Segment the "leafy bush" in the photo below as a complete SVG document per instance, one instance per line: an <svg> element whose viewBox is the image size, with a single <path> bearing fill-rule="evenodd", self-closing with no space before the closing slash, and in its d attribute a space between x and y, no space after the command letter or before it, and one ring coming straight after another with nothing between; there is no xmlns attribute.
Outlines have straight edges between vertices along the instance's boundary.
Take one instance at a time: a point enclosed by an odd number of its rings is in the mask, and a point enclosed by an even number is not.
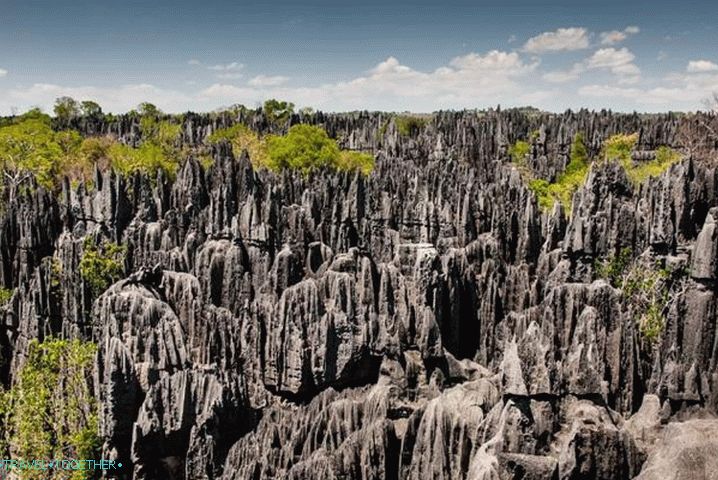
<svg viewBox="0 0 718 480"><path fill-rule="evenodd" d="M176 155L168 155L165 149L160 145L150 142L146 142L141 144L137 149L120 143L113 143L108 150L108 154L112 167L119 173L124 176L130 175L136 172L141 172L153 178L155 178L159 170L162 170L172 178L174 177L179 166L178 159Z"/></svg>
<svg viewBox="0 0 718 480"><path fill-rule="evenodd" d="M299 124L291 127L286 136L269 136L267 140L268 151L270 160L270 168L274 169L291 168L307 173L312 170L335 165L340 156L340 151L335 141L330 138L324 129L306 124Z"/></svg>
<svg viewBox="0 0 718 480"><path fill-rule="evenodd" d="M336 168L340 170L349 171L357 170L365 175L369 175L373 169L375 164L374 157L370 154L354 151L341 151L338 159L335 163Z"/></svg>
<svg viewBox="0 0 718 480"><path fill-rule="evenodd" d="M285 101L280 101L275 99L271 99L264 102L263 106L263 110L269 122L275 124L282 124L286 123L293 113L295 105L293 103Z"/></svg>
<svg viewBox="0 0 718 480"><path fill-rule="evenodd" d="M530 144L525 141L517 141L509 147L509 153L511 157L513 163L522 166L526 166L526 158L529 154L530 150Z"/></svg>
<svg viewBox="0 0 718 480"><path fill-rule="evenodd" d="M540 207L545 210L550 210L557 200L570 212L573 194L584 183L590 167L587 150L581 134L576 134L573 141L570 149L569 160L565 170L554 182L550 183L544 180L536 180L529 182L529 187L537 197L538 202Z"/></svg>
<svg viewBox="0 0 718 480"><path fill-rule="evenodd" d="M682 158L680 153L666 146L661 146L656 151L656 155L654 160L638 162L636 164L624 165L628 177L633 185L638 185L644 182L649 178L659 176L675 163L679 162Z"/></svg>
<svg viewBox="0 0 718 480"><path fill-rule="evenodd" d="M2 403L3 450L12 458L49 460L59 458L91 459L97 456L100 446L98 431L98 403L92 396L90 383L96 347L93 343L75 340L47 339L41 343L33 339L28 346L28 356L17 377L16 382L11 389L2 394ZM25 478L60 478L60 476L48 477L48 472L27 472ZM92 471L74 471L71 479L92 478Z"/></svg>
<svg viewBox="0 0 718 480"><path fill-rule="evenodd" d="M41 119L30 118L0 128L0 160L3 171L10 175L17 175L17 185L5 185L11 188L19 186L20 179L25 172L35 176L39 184L48 188L52 187L60 166L60 160L63 156L63 149L49 123Z"/></svg>
<svg viewBox="0 0 718 480"><path fill-rule="evenodd" d="M402 136L415 136L426 126L427 120L421 117L406 115L400 115L393 118L398 133Z"/></svg>
<svg viewBox="0 0 718 480"><path fill-rule="evenodd" d="M232 145L232 149L235 157L239 157L245 149L249 155L250 160L255 167L270 167L270 160L265 139L261 138L256 132L252 130L244 124L237 124L231 127L215 131L207 138L207 142L214 144L222 141L226 141Z"/></svg>
<svg viewBox="0 0 718 480"><path fill-rule="evenodd" d="M603 156L605 160L611 161L615 160L620 162L624 166L631 162L631 153L638 140L638 133L628 135L626 134L614 134L605 141L603 147Z"/></svg>
<svg viewBox="0 0 718 480"><path fill-rule="evenodd" d="M0 307L4 306L9 302L12 297L14 290L3 287L0 287Z"/></svg>
<svg viewBox="0 0 718 480"><path fill-rule="evenodd" d="M103 242L99 248L95 245L91 238L87 237L84 243L84 251L79 264L80 273L83 280L89 285L94 296L98 295L108 288L107 287L121 278L124 272L124 267L125 247L111 242Z"/></svg>
<svg viewBox="0 0 718 480"><path fill-rule="evenodd" d="M265 167L277 172L285 168L300 170L305 174L313 170L326 167L347 171L357 170L368 176L374 166L374 159L372 155L360 152L340 150L335 140L331 139L322 127L305 124L298 124L291 127L285 136L273 135L261 137L242 123L229 128L218 130L207 138L207 143L229 142L232 146L234 155L239 156L243 150L247 151L253 165L257 168Z"/></svg>
<svg viewBox="0 0 718 480"><path fill-rule="evenodd" d="M613 255L607 259L602 261L597 260L594 264L594 270L597 276L608 280L611 285L617 288L621 287L623 284L623 278L626 271L631 262L632 252L631 248L625 247L617 255Z"/></svg>
<svg viewBox="0 0 718 480"><path fill-rule="evenodd" d="M620 289L625 302L629 305L642 338L650 344L656 343L665 328L665 320L663 314L669 300L669 280L672 273L658 265L648 266L640 264L631 264L631 250L625 247L619 254L602 261L597 261L594 268L597 276L608 279L613 286Z"/></svg>
<svg viewBox="0 0 718 480"><path fill-rule="evenodd" d="M658 176L668 169L671 165L680 161L682 157L680 153L666 146L662 146L658 148L654 159L649 161L633 161L631 154L638 140L638 133L629 135L621 134L614 135L608 138L604 143L604 159L611 161L618 161L624 169L631 183L635 186L639 185L647 180L648 178Z"/></svg>

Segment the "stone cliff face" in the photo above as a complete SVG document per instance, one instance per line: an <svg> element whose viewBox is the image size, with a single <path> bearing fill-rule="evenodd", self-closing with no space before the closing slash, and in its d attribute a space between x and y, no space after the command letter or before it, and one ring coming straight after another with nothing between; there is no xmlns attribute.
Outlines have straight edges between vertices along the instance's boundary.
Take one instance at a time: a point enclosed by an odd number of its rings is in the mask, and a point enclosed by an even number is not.
<svg viewBox="0 0 718 480"><path fill-rule="evenodd" d="M375 151L378 163L371 176L325 171L308 175L254 171L245 155L235 159L227 145L214 149L214 164L205 170L193 157L184 162L175 179L122 178L109 171L98 172L92 188L69 188L56 197L39 188L7 206L0 230L0 278L15 294L3 310L5 321L0 333L3 383L10 384L24 359L29 340L54 335L91 339L99 344L94 389L101 402L103 454L126 465L120 478L149 479L539 479L689 478L685 474L715 475L718 393L716 312L718 268L718 191L716 169L688 159L635 189L617 165L595 165L568 213L560 206L543 213L518 171L506 159L507 145L537 129L528 167L537 175L551 180L564 169L572 136L582 131L593 154L606 136L619 132L640 132L639 149L648 152L660 145L676 145L681 119L669 115L647 117L584 112L555 115L527 115L514 111L488 114L441 113L416 137L406 139L390 128L380 136L382 114L314 115L300 120L320 123L347 148ZM595 263L629 247L636 262L670 267L669 300L660 314L664 324L654 342L642 336L629 296L596 274ZM126 277L95 298L78 273L84 238L90 235L127 245ZM183 141L192 145L231 120L188 115L183 126ZM87 125L88 132L113 132L129 142L138 140L137 126L124 117L111 125ZM261 118L244 119L260 130L269 128ZM61 281L52 283L53 264L60 264Z"/></svg>

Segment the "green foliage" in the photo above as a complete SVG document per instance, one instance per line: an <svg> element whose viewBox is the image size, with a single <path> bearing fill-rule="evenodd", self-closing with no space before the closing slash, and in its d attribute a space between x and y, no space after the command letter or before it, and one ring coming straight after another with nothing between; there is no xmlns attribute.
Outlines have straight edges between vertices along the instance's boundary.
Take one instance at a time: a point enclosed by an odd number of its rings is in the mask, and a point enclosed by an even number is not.
<svg viewBox="0 0 718 480"><path fill-rule="evenodd" d="M648 161L643 161L628 165L624 165L628 177L633 185L639 185L644 182L649 178L659 176L675 163L679 162L682 158L680 153L666 146L661 146L656 151L655 159Z"/></svg>
<svg viewBox="0 0 718 480"><path fill-rule="evenodd" d="M511 157L512 162L520 166L526 166L526 158L530 152L530 145L528 142L519 140L509 147L509 153Z"/></svg>
<svg viewBox="0 0 718 480"><path fill-rule="evenodd" d="M71 97L64 96L56 99L53 111L58 120L62 123L66 125L72 120L80 116L81 114L81 108L79 103Z"/></svg>
<svg viewBox="0 0 718 480"><path fill-rule="evenodd" d="M94 243L91 238L87 237L84 243L84 251L79 264L79 268L82 279L88 284L94 296L98 296L112 284L120 279L124 272L124 262L126 247L110 242L103 242L98 248Z"/></svg>
<svg viewBox="0 0 718 480"><path fill-rule="evenodd" d="M647 180L648 178L658 176L668 169L671 165L680 161L682 157L680 153L666 146L662 146L657 149L655 159L648 161L633 161L631 154L638 140L638 134L636 133L630 135L622 134L613 135L604 142L604 159L611 161L618 161L624 169L631 183L635 186L639 185Z"/></svg>
<svg viewBox="0 0 718 480"><path fill-rule="evenodd" d="M293 103L285 101L281 101L274 99L269 99L263 103L263 110L269 122L277 125L286 123L293 113L295 105Z"/></svg>
<svg viewBox="0 0 718 480"><path fill-rule="evenodd" d="M3 439L4 449L12 458L49 460L59 458L72 458L85 459L96 458L100 447L98 431L98 402L93 398L90 387L93 364L96 348L95 344L78 340L51 339L41 343L36 340L30 341L27 358L12 388L2 394ZM36 472L26 471L23 478L61 478L49 476L47 472ZM92 478L92 471L74 471L71 479Z"/></svg>
<svg viewBox="0 0 718 480"><path fill-rule="evenodd" d="M617 255L613 255L607 259L602 261L596 261L594 265L595 272L598 277L608 280L611 285L617 288L623 284L623 280L624 274L630 264L632 257L632 250L627 247L621 250Z"/></svg>
<svg viewBox="0 0 718 480"><path fill-rule="evenodd" d="M542 210L547 211L551 210L553 207L555 199L552 193L551 183L544 179L536 179L529 181L528 186L533 192L538 200L539 206Z"/></svg>
<svg viewBox="0 0 718 480"><path fill-rule="evenodd" d="M12 297L14 290L3 287L0 287L0 307L4 306L9 302Z"/></svg>
<svg viewBox="0 0 718 480"><path fill-rule="evenodd" d="M242 152L246 150L253 165L258 168L265 167L270 168L270 160L265 139L261 138L256 132L252 130L244 124L237 124L231 127L214 131L207 139L207 143L214 144L225 141L231 144L235 157L239 157Z"/></svg>
<svg viewBox="0 0 718 480"><path fill-rule="evenodd" d="M0 128L0 163L3 170L9 174L15 174L19 176L26 172L34 175L40 185L50 188L53 184L61 163L59 159L63 157L64 152L55 133L43 117L31 117L24 119L20 117L17 122Z"/></svg>
<svg viewBox="0 0 718 480"><path fill-rule="evenodd" d="M341 151L339 157L335 163L335 167L340 170L349 171L357 170L365 175L369 175L373 169L375 164L374 157L371 155L366 153L354 151Z"/></svg>
<svg viewBox="0 0 718 480"><path fill-rule="evenodd" d="M255 168L268 168L274 171L279 171L285 168L301 170L305 174L313 170L326 167L347 171L357 170L366 175L370 173L374 166L374 159L372 155L360 152L340 150L335 140L331 139L323 128L305 124L298 124L291 127L285 136L271 135L263 137L243 124L238 124L229 128L217 130L206 139L208 143L213 144L223 141L229 142L232 146L234 155L238 157L245 149L248 153L251 161Z"/></svg>
<svg viewBox="0 0 718 480"><path fill-rule="evenodd" d="M554 182L550 183L544 180L535 180L529 183L529 187L537 197L539 205L543 210L550 210L556 201L561 202L565 209L570 212L573 194L584 183L590 167L590 163L588 157L588 153L581 134L576 134L572 143L570 150L569 161L564 172Z"/></svg>
<svg viewBox="0 0 718 480"><path fill-rule="evenodd" d="M103 116L103 112L101 106L97 103L93 101L85 100L87 101L82 101L80 105L80 109L83 115L87 117L94 118L99 118Z"/></svg>
<svg viewBox="0 0 718 480"><path fill-rule="evenodd" d="M306 174L312 170L335 165L340 156L340 150L335 141L330 138L323 128L305 124L299 124L291 127L286 136L268 136L267 144L271 168L275 170L286 168L297 169Z"/></svg>
<svg viewBox="0 0 718 480"><path fill-rule="evenodd" d="M426 119L421 117L406 115L400 115L393 118L398 133L402 136L408 137L416 135L423 130L427 123Z"/></svg>
<svg viewBox="0 0 718 480"><path fill-rule="evenodd" d="M179 167L181 152L177 145L178 138L181 132L181 126L167 121L160 121L154 116L147 114L140 119L140 125L143 137L143 141L139 147L135 148L122 144L114 143L109 146L107 154L113 168L125 177L136 172L141 172L155 179L159 169L163 171L172 179ZM146 110L151 111L153 106L142 105Z"/></svg>
<svg viewBox="0 0 718 480"><path fill-rule="evenodd" d="M145 117L154 117L156 118L162 115L162 111L153 104L148 102L141 102L137 108L137 112L140 116Z"/></svg>
<svg viewBox="0 0 718 480"><path fill-rule="evenodd" d="M620 162L624 166L631 162L631 153L638 140L638 133L628 135L626 134L619 134L613 135L606 140L605 141L603 147L603 156L605 160L611 161L615 160Z"/></svg>
<svg viewBox="0 0 718 480"><path fill-rule="evenodd" d="M127 176L137 172L141 172L153 178L155 178L159 170L164 170L171 178L175 175L179 165L177 158L170 155L159 145L152 143L143 143L137 148L133 148L123 144L118 143L114 143L110 148L108 152L113 168L123 176Z"/></svg>
<svg viewBox="0 0 718 480"><path fill-rule="evenodd" d="M613 286L620 289L624 300L630 307L642 338L650 344L656 343L665 328L665 321L663 313L669 301L669 282L672 272L658 265L648 266L640 264L631 264L631 250L625 247L619 254L595 263L594 269L597 276L608 279Z"/></svg>

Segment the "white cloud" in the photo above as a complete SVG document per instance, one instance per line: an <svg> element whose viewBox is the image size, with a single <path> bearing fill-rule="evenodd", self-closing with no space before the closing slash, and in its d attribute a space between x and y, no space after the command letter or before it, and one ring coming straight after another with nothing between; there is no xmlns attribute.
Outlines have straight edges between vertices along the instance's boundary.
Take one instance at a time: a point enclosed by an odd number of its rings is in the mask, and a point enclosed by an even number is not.
<svg viewBox="0 0 718 480"><path fill-rule="evenodd" d="M201 62L199 60L195 59L190 59L187 63L190 65L201 65Z"/></svg>
<svg viewBox="0 0 718 480"><path fill-rule="evenodd" d="M39 84L7 91L0 89L0 112L10 111L13 106L23 110L38 104L50 111L56 97L66 95L78 99L92 99L101 104L106 111L123 112L133 108L142 101L150 101L166 112L179 112L188 110L209 111L220 106L240 103L251 106L256 105L269 98L283 98L302 106L307 105L328 111L341 111L361 109L430 111L445 108L468 108L501 105L545 104L552 92L528 87L525 82L538 67L538 61L526 61L516 52L503 52L494 50L483 54L472 53L451 59L446 65L431 71L421 71L402 64L395 57L389 57L362 75L342 81L307 87L291 87L286 84L287 79L279 76L260 76L252 78L245 87L219 82L209 86L199 87L186 86L187 92L144 84L115 87L66 87L49 84ZM219 75L236 74L239 67L225 65L223 70L215 70Z"/></svg>
<svg viewBox="0 0 718 480"><path fill-rule="evenodd" d="M639 27L635 26L630 26L621 31L616 30L604 32L600 33L601 43L603 45L614 45L623 41L630 35L636 34L640 32Z"/></svg>
<svg viewBox="0 0 718 480"><path fill-rule="evenodd" d="M50 112L56 98L63 96L68 96L81 100L92 100L98 102L107 112L125 112L134 108L142 101L150 101L165 111L183 111L189 108L204 109L199 103L193 102L192 96L173 90L166 90L147 84L124 85L117 87L97 87L91 86L69 87L43 83L37 83L27 87L18 87L5 91L0 92L0 112L9 112L15 107L22 111L35 106L39 106Z"/></svg>
<svg viewBox="0 0 718 480"><path fill-rule="evenodd" d="M245 76L241 73L233 73L229 72L231 73L221 73L216 75L217 78L222 79L240 79L244 77Z"/></svg>
<svg viewBox="0 0 718 480"><path fill-rule="evenodd" d="M641 71L633 62L635 55L625 47L620 49L610 48L605 48L597 50L593 55L586 60L585 65L587 69L605 69L610 71L615 75L617 75L622 83L635 83L639 80Z"/></svg>
<svg viewBox="0 0 718 480"><path fill-rule="evenodd" d="M388 57L363 73L340 81L301 87L287 84L288 78L280 76L258 75L240 85L230 81L242 77L243 66L237 62L212 66L211 70L218 78L214 84L180 82L176 88L163 88L150 84L67 87L48 83L0 88L0 113L10 112L14 106L20 111L39 105L49 112L56 98L65 95L81 100L90 99L99 102L106 111L119 113L134 108L142 101L150 101L166 112L205 111L238 103L254 107L269 98L283 98L301 106L310 106L327 111L346 111L359 109L427 112L439 109L483 108L500 104L504 106L533 105L554 110L579 107L650 110L688 110L702 107L701 101L718 89L718 70L711 71L708 60L693 60L687 72L675 72L662 78L653 78L650 83L639 83L641 71L635 63L635 55L626 48L607 47L596 50L581 62L559 64L550 71L539 71L541 62L534 56L516 51L511 52L494 50L481 53L471 53L450 59L437 69L421 70L404 64L394 57ZM594 78L588 85L577 84L576 79ZM546 87L541 80L562 85L559 87Z"/></svg>
<svg viewBox="0 0 718 480"><path fill-rule="evenodd" d="M256 87L267 87L278 86L283 84L287 82L290 78L283 76L273 76L259 75L249 80L248 85Z"/></svg>
<svg viewBox="0 0 718 480"><path fill-rule="evenodd" d="M687 66L686 71L690 73L700 73L718 71L718 64L707 60L694 60L689 62Z"/></svg>
<svg viewBox="0 0 718 480"><path fill-rule="evenodd" d="M566 71L551 71L546 73L541 76L546 81L553 83L565 83L574 80L578 78L579 74L573 71L570 70Z"/></svg>
<svg viewBox="0 0 718 480"><path fill-rule="evenodd" d="M218 71L236 71L241 70L244 66L243 64L236 62L232 62L228 64L220 64L207 67L209 70Z"/></svg>
<svg viewBox="0 0 718 480"><path fill-rule="evenodd" d="M511 100L502 102L518 105L536 102L545 97L545 92L522 88L519 79L536 69L537 63L524 63L517 53L492 51L482 55L474 53L452 59L449 64L430 72L419 71L400 63L398 59L390 57L378 64L364 75L350 80L310 87L289 87L282 85L258 85L259 81L245 87L220 84L213 85L203 90L199 95L213 99L221 99L222 104L242 103L251 104L272 97L288 99L299 105L310 105L320 109L339 110L370 109L427 111L443 108L464 108L468 106L495 105L499 98L505 97Z"/></svg>
<svg viewBox="0 0 718 480"><path fill-rule="evenodd" d="M615 103L617 99L622 99L637 109L649 109L655 111L678 110L695 110L701 108L702 102L718 89L718 74L694 75L673 74L664 78L662 84L654 87L646 88L605 85L588 85L580 88L578 93L582 96L598 98L603 102Z"/></svg>
<svg viewBox="0 0 718 480"><path fill-rule="evenodd" d="M612 31L608 32L603 32L600 34L601 40L601 45L613 45L621 42L627 38L627 34L621 31Z"/></svg>
<svg viewBox="0 0 718 480"><path fill-rule="evenodd" d="M0 78L5 77L7 74L8 73L7 70L3 69L0 68Z"/></svg>
<svg viewBox="0 0 718 480"><path fill-rule="evenodd" d="M589 44L589 37L586 28L570 27L572 28L560 28L552 32L545 32L529 39L524 45L523 50L532 53L540 53L560 51L570 51L588 48Z"/></svg>

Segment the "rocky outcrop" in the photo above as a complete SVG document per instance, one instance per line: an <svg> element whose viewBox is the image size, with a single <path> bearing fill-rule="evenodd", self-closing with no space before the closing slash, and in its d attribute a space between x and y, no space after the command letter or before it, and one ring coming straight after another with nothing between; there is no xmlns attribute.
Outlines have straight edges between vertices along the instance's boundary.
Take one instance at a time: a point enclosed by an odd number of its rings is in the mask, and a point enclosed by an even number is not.
<svg viewBox="0 0 718 480"><path fill-rule="evenodd" d="M15 292L2 310L2 380L7 386L15 380L31 339L55 335L91 339L99 345L94 385L101 407L102 454L125 465L118 478L153 479L514 479L583 479L654 478L660 470L672 479L711 471L716 449L709 439L718 406L716 330L716 229L718 197L715 169L689 158L635 188L618 165L596 163L568 212L560 205L545 213L506 156L508 144L535 131L528 167L533 174L550 180L564 169L572 136L581 131L595 154L607 134L638 131L641 151L677 144L680 117L578 112L557 114L439 112L419 135L402 137L386 114L310 115L291 119L321 124L347 148L374 151L377 161L373 174L321 171L311 173L254 171L245 153L236 158L226 144L212 148L214 164L206 169L193 157L185 160L174 178L123 177L98 170L93 186L66 187L59 196L34 188L6 207L0 232L0 280ZM666 269L666 300L659 312L663 327L654 340L643 335L629 295L596 274L595 264L628 248L637 263ZM124 278L96 296L78 269L87 236L125 244ZM240 119L262 132L275 128L260 116L186 115L182 140L192 146L217 129ZM87 125L87 132L113 132L130 144L140 141L136 119L121 117L112 124Z"/></svg>

